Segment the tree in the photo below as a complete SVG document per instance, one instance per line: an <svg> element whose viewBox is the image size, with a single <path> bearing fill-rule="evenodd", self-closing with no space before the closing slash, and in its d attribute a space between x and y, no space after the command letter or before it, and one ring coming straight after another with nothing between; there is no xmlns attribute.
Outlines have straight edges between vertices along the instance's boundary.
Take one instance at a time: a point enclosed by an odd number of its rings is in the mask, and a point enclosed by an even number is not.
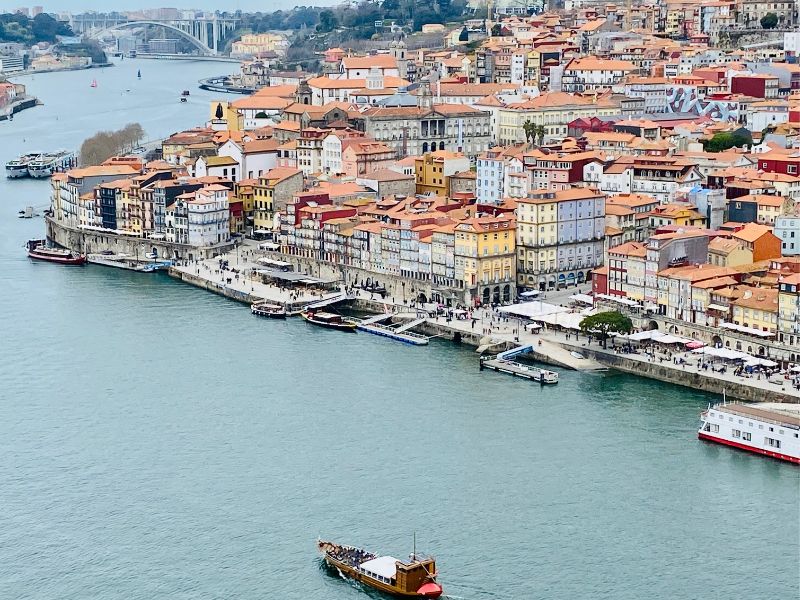
<svg viewBox="0 0 800 600"><path fill-rule="evenodd" d="M618 333L625 334L630 333L633 327L631 319L619 312L615 311L611 312L603 312L588 316L581 320L579 326L582 331L587 334L598 335L604 348L607 348L607 339L610 333Z"/></svg>
<svg viewBox="0 0 800 600"><path fill-rule="evenodd" d="M778 18L777 14L770 12L760 19L760 24L763 29L773 29L777 26L778 22Z"/></svg>
<svg viewBox="0 0 800 600"><path fill-rule="evenodd" d="M542 125L537 125L535 128L535 135L538 141L539 146L543 145L544 138L546 134L546 128Z"/></svg>
<svg viewBox="0 0 800 600"><path fill-rule="evenodd" d="M531 120L526 120L523 124L523 129L525 134L526 142L531 143L535 142L536 130L536 126Z"/></svg>
<svg viewBox="0 0 800 600"><path fill-rule="evenodd" d="M752 144L752 136L741 132L734 133L732 132L721 132L716 134L710 139L702 141L705 152L721 152L734 147L740 147Z"/></svg>
<svg viewBox="0 0 800 600"><path fill-rule="evenodd" d="M458 40L461 42L465 42L469 41L469 34L466 26L464 26L459 35Z"/></svg>
<svg viewBox="0 0 800 600"><path fill-rule="evenodd" d="M87 139L82 144L80 150L80 164L86 166L99 164L111 157L131 150L139 144L144 135L141 125L137 123L130 123L120 130L114 131L102 131Z"/></svg>
<svg viewBox="0 0 800 600"><path fill-rule="evenodd" d="M332 31L339 26L338 19L332 10L323 10L319 17L320 21L317 27L317 31L324 33Z"/></svg>
<svg viewBox="0 0 800 600"><path fill-rule="evenodd" d="M500 24L496 23L492 26L491 31L491 36L494 37L500 37L502 33L502 28Z"/></svg>

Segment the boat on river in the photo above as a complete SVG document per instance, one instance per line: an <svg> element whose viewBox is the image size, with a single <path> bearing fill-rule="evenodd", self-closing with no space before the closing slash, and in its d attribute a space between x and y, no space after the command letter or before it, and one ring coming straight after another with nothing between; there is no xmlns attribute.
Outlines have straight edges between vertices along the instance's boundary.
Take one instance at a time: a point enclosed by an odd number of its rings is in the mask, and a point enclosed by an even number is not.
<svg viewBox="0 0 800 600"><path fill-rule="evenodd" d="M411 598L438 598L442 593L442 586L436 582L436 572L435 558L411 554L407 562L390 556L380 556L360 548L338 544L329 541L317 540L318 548L328 566L338 571L341 576L352 579L372 588L398 597Z"/></svg>
<svg viewBox="0 0 800 600"><path fill-rule="evenodd" d="M345 320L341 315L325 312L316 312L311 310L307 310L300 313L302 318L308 322L323 327L350 332L355 332L358 324Z"/></svg>
<svg viewBox="0 0 800 600"><path fill-rule="evenodd" d="M28 168L30 163L40 158L43 155L40 153L29 153L7 162L5 166L7 178L21 178L29 176Z"/></svg>
<svg viewBox="0 0 800 600"><path fill-rule="evenodd" d="M287 315L286 306L264 302L258 302L251 305L251 313L254 315L268 318L279 319L285 319Z"/></svg>
<svg viewBox="0 0 800 600"><path fill-rule="evenodd" d="M724 402L709 406L701 415L702 422L698 434L699 439L714 442L793 463L800 464L800 405L785 403L762 403L752 404L732 403Z"/></svg>
<svg viewBox="0 0 800 600"><path fill-rule="evenodd" d="M53 173L65 171L70 168L76 165L76 156L74 152L64 150L53 153L49 153L43 154L28 164L28 174L34 178L43 178L50 177Z"/></svg>
<svg viewBox="0 0 800 600"><path fill-rule="evenodd" d="M33 259L56 263L66 265L82 265L86 263L87 257L82 254L77 254L64 248L48 247L46 240L29 240L26 245L28 256Z"/></svg>

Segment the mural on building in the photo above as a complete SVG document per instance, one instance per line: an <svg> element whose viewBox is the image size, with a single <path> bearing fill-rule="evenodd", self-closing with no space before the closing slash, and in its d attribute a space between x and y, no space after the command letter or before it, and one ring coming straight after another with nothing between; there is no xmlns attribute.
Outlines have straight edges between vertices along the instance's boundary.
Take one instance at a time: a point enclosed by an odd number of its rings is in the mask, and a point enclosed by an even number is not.
<svg viewBox="0 0 800 600"><path fill-rule="evenodd" d="M699 97L696 86L684 86L678 85L668 89L667 98L668 112L675 113L692 113L703 116L709 116L716 120L721 120L733 122L738 122L739 114L739 106L737 101L728 99L714 99Z"/></svg>

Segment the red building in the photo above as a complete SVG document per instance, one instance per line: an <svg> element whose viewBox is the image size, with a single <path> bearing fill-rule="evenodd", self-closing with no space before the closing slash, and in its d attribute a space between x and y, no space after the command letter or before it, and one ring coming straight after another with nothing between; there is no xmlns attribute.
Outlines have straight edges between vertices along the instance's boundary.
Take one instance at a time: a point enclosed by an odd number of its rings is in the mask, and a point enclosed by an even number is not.
<svg viewBox="0 0 800 600"><path fill-rule="evenodd" d="M775 150L765 153L756 155L758 159L757 168L765 172L773 173L777 173L795 176L800 175L800 151Z"/></svg>
<svg viewBox="0 0 800 600"><path fill-rule="evenodd" d="M736 94L741 94L757 98L777 98L779 90L779 79L775 76L764 74L743 74L734 76L731 80L731 93Z"/></svg>

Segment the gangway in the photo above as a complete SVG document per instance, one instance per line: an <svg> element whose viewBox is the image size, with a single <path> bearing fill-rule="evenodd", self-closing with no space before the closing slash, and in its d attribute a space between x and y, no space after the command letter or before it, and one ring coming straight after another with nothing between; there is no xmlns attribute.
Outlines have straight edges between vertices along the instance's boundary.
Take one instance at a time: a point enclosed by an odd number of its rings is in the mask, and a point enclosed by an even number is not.
<svg viewBox="0 0 800 600"><path fill-rule="evenodd" d="M402 325L393 330L397 333L401 333L413 328L425 322L427 319L421 318L409 322Z"/></svg>
<svg viewBox="0 0 800 600"><path fill-rule="evenodd" d="M364 319L360 321L360 325L370 325L380 323L387 320L392 318L393 314L380 314L375 316Z"/></svg>
<svg viewBox="0 0 800 600"><path fill-rule="evenodd" d="M340 295L309 303L305 305L305 309L314 309L323 308L337 303L348 299L348 296L345 294L340 294Z"/></svg>

